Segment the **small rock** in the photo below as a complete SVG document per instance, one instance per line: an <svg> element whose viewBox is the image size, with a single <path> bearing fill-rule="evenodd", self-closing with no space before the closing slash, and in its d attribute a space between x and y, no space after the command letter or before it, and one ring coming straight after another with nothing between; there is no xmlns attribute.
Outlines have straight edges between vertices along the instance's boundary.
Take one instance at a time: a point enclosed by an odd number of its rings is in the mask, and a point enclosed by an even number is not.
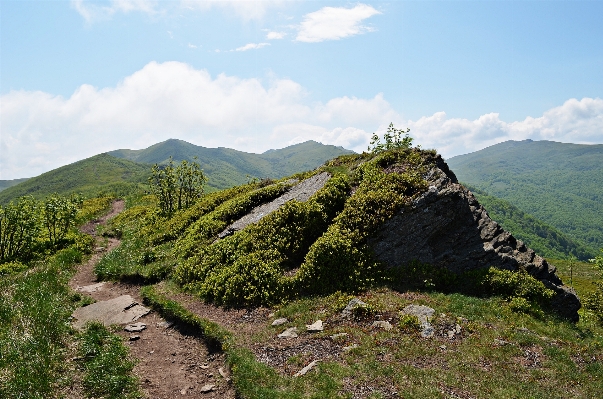
<svg viewBox="0 0 603 399"><path fill-rule="evenodd" d="M389 331L394 327L387 321L374 321L372 325L373 328L379 328L383 329L387 331Z"/></svg>
<svg viewBox="0 0 603 399"><path fill-rule="evenodd" d="M441 345L440 348L442 350L446 350L447 349L446 345Z"/></svg>
<svg viewBox="0 0 603 399"><path fill-rule="evenodd" d="M138 335L133 335L129 337L129 341L135 341L140 339L140 336Z"/></svg>
<svg viewBox="0 0 603 399"><path fill-rule="evenodd" d="M208 393L214 390L215 388L215 384L206 384L200 388L200 392L203 393Z"/></svg>
<svg viewBox="0 0 603 399"><path fill-rule="evenodd" d="M97 253L105 251L105 247L100 246L95 248L95 252L97 252Z"/></svg>
<svg viewBox="0 0 603 399"><path fill-rule="evenodd" d="M494 339L494 345L498 346L502 346L510 344L509 342L499 339Z"/></svg>
<svg viewBox="0 0 603 399"><path fill-rule="evenodd" d="M342 348L343 351L346 352L347 352L358 347L358 345L357 344L353 344Z"/></svg>
<svg viewBox="0 0 603 399"><path fill-rule="evenodd" d="M200 365L199 368L203 369L207 369L210 367L207 365Z"/></svg>
<svg viewBox="0 0 603 399"><path fill-rule="evenodd" d="M140 332L146 329L146 324L141 322L137 322L137 323L127 325L124 329L125 331L130 332Z"/></svg>
<svg viewBox="0 0 603 399"><path fill-rule="evenodd" d="M174 324L174 322L168 321L157 322L157 326L161 328L167 328L165 329L172 327Z"/></svg>
<svg viewBox="0 0 603 399"><path fill-rule="evenodd" d="M187 391L188 388L185 388L180 391L181 395L186 395Z"/></svg>
<svg viewBox="0 0 603 399"><path fill-rule="evenodd" d="M348 305L345 307L341 313L344 316L350 316L355 308L360 307L365 307L369 305L358 298L353 298L353 299L349 301Z"/></svg>
<svg viewBox="0 0 603 399"><path fill-rule="evenodd" d="M96 292L102 289L102 288L105 284L105 282L102 282L94 284L85 286L78 286L76 287L76 291L84 292L89 293Z"/></svg>
<svg viewBox="0 0 603 399"><path fill-rule="evenodd" d="M297 327L291 327L289 328L288 328L280 334L277 336L280 338L296 338L298 337L297 332Z"/></svg>
<svg viewBox="0 0 603 399"><path fill-rule="evenodd" d="M222 367L221 366L218 370L220 375L224 378L227 382L231 380L230 379Z"/></svg>
<svg viewBox="0 0 603 399"><path fill-rule="evenodd" d="M294 377L304 376L302 375L304 375L314 367L318 362L318 360L314 360L306 366L296 373L295 372Z"/></svg>
<svg viewBox="0 0 603 399"><path fill-rule="evenodd" d="M274 326L278 326L284 324L288 322L288 319L286 318L280 318L275 320L274 320L271 325Z"/></svg>
<svg viewBox="0 0 603 399"><path fill-rule="evenodd" d="M343 339L348 336L348 333L338 333L330 336L331 339L336 340Z"/></svg>
<svg viewBox="0 0 603 399"><path fill-rule="evenodd" d="M460 325L458 324L456 324L455 327L455 333L457 334L461 334L462 329Z"/></svg>
<svg viewBox="0 0 603 399"><path fill-rule="evenodd" d="M447 335L449 339L453 339L455 335L455 331L453 330L451 330L447 332Z"/></svg>
<svg viewBox="0 0 603 399"><path fill-rule="evenodd" d="M316 322L310 325L306 325L306 328L308 332L316 332L323 331L323 324L322 320L317 320Z"/></svg>
<svg viewBox="0 0 603 399"><path fill-rule="evenodd" d="M433 336L434 334L434 328L428 323L421 325L422 329L421 333L421 337L425 338L429 338Z"/></svg>

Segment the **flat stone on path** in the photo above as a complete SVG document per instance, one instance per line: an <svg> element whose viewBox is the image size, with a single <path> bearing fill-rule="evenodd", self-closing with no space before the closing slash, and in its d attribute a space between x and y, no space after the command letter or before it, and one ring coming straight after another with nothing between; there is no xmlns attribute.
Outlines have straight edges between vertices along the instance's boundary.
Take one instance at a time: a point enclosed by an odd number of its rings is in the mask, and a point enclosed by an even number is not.
<svg viewBox="0 0 603 399"><path fill-rule="evenodd" d="M100 283L84 286L78 286L76 287L76 291L90 293L98 291L102 289L102 288L105 284L105 282L100 282Z"/></svg>
<svg viewBox="0 0 603 399"><path fill-rule="evenodd" d="M88 321L97 320L107 326L114 324L126 324L131 323L150 312L150 309L140 305L129 295L124 295L105 301L100 301L87 306L76 309L71 316L75 319L72 326L77 329L82 329Z"/></svg>
<svg viewBox="0 0 603 399"><path fill-rule="evenodd" d="M128 332L140 332L146 329L146 324L141 322L137 322L139 323L130 324L125 327L124 330Z"/></svg>
<svg viewBox="0 0 603 399"><path fill-rule="evenodd" d="M203 393L208 393L214 390L215 386L215 384L206 384L200 388L200 392Z"/></svg>
<svg viewBox="0 0 603 399"><path fill-rule="evenodd" d="M345 307L341 313L344 316L350 316L354 310L355 309L361 307L366 307L369 305L358 298L353 298L353 299L349 301L348 305Z"/></svg>

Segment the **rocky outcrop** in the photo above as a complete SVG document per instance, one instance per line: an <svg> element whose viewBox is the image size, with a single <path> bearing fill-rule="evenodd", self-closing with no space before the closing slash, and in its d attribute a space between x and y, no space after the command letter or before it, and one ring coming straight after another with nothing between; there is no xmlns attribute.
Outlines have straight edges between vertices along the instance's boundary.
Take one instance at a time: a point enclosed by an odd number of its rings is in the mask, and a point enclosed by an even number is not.
<svg viewBox="0 0 603 399"><path fill-rule="evenodd" d="M268 203L257 206L253 210L230 225L217 236L221 239L233 234L251 224L257 223L264 217L277 210L282 206L289 201L294 200L301 202L305 202L314 194L324 186L331 176L329 173L323 172L302 181L294 186L282 195Z"/></svg>
<svg viewBox="0 0 603 399"><path fill-rule="evenodd" d="M523 269L557 293L552 302L555 308L562 316L577 321L580 301L573 289L566 287L555 273L555 269L522 242L517 240L490 217L471 192L458 183L456 177L439 155L436 164L426 176L429 186L428 190L411 204L385 223L371 241L376 256L379 260L392 267L403 265L414 260L446 268L457 273L493 266L501 269L514 270Z"/></svg>

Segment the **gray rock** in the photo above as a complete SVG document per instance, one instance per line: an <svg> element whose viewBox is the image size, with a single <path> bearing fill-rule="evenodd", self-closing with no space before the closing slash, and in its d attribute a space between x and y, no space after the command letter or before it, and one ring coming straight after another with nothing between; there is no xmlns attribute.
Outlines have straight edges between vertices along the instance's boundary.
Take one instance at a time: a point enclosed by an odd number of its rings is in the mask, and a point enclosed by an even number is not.
<svg viewBox="0 0 603 399"><path fill-rule="evenodd" d="M200 388L200 392L203 393L208 393L215 390L215 384L206 384Z"/></svg>
<svg viewBox="0 0 603 399"><path fill-rule="evenodd" d="M314 360L306 366L296 373L295 372L294 377L304 376L302 375L304 375L314 367L318 362L318 360Z"/></svg>
<svg viewBox="0 0 603 399"><path fill-rule="evenodd" d="M137 322L139 323L130 324L125 327L124 330L128 332L140 332L146 329L146 324L141 322Z"/></svg>
<svg viewBox="0 0 603 399"><path fill-rule="evenodd" d="M336 340L341 340L345 339L348 335L348 333L338 333L330 336L331 339Z"/></svg>
<svg viewBox="0 0 603 399"><path fill-rule="evenodd" d="M82 292L89 293L95 292L101 290L102 288L105 284L105 282L100 282L100 283L84 286L78 286L76 287L76 291Z"/></svg>
<svg viewBox="0 0 603 399"><path fill-rule="evenodd" d="M298 337L297 332L297 327L290 327L285 330L280 334L277 336L280 338L296 338Z"/></svg>
<svg viewBox="0 0 603 399"><path fill-rule="evenodd" d="M150 312L150 309L140 305L128 294L105 301L100 301L90 305L76 309L72 315L74 328L81 330L88 321L97 320L107 326L114 324L126 324L131 323Z"/></svg>
<svg viewBox="0 0 603 399"><path fill-rule="evenodd" d="M358 347L358 345L356 344L352 344L350 345L342 348L342 350L345 352L347 352Z"/></svg>
<svg viewBox="0 0 603 399"><path fill-rule="evenodd" d="M323 172L302 181L294 186L288 191L271 202L258 206L249 213L236 221L230 225L218 235L218 240L233 234L238 231L251 224L256 223L266 216L278 209L290 200L296 200L300 202L305 202L315 193L322 188L331 177L329 173Z"/></svg>
<svg viewBox="0 0 603 399"><path fill-rule="evenodd" d="M355 308L360 307L364 307L368 306L368 304L357 298L352 298L354 299L350 300L346 307L345 307L341 313L344 316L350 316Z"/></svg>
<svg viewBox="0 0 603 399"><path fill-rule="evenodd" d="M322 320L317 320L316 322L310 325L306 325L306 330L309 332L318 332L323 331L323 324Z"/></svg>
<svg viewBox="0 0 603 399"><path fill-rule="evenodd" d="M284 324L288 322L288 319L286 318L279 318L275 320L274 320L271 325L274 326L278 326Z"/></svg>
<svg viewBox="0 0 603 399"><path fill-rule="evenodd" d="M372 327L374 328L378 328L383 329L387 331L389 331L394 327L387 321L376 321L372 323Z"/></svg>
<svg viewBox="0 0 603 399"><path fill-rule="evenodd" d="M369 241L378 260L394 268L414 260L445 268L455 273L459 273L492 266L508 270L525 270L557 294L551 303L560 315L574 321L578 320L578 310L581 306L580 301L573 289L564 285L556 274L556 269L493 221L471 192L459 184L456 177L439 155L434 160L436 165L424 176L429 183L429 188L408 206L382 225Z"/></svg>
<svg viewBox="0 0 603 399"><path fill-rule="evenodd" d="M412 304L405 307L402 311L403 314L407 314L416 316L420 322L421 328L421 336L424 338L431 338L434 334L434 330L429 322L432 318L435 312L435 309L422 305L416 305Z"/></svg>

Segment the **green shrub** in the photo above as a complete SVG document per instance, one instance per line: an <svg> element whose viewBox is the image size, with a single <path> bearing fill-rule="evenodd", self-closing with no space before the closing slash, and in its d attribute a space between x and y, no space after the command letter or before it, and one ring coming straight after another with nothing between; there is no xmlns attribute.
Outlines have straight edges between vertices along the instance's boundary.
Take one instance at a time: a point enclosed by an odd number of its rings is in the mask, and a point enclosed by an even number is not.
<svg viewBox="0 0 603 399"><path fill-rule="evenodd" d="M0 265L0 276L4 275L8 275L18 273L28 268L28 266L22 263L17 261L12 261L14 262L9 262L1 264Z"/></svg>
<svg viewBox="0 0 603 399"><path fill-rule="evenodd" d="M419 331L421 328L421 324L417 316L408 314L402 314L399 319L398 326L400 329L408 333Z"/></svg>
<svg viewBox="0 0 603 399"><path fill-rule="evenodd" d="M520 297L543 305L547 305L555 294L555 292L545 287L543 283L537 280L533 277L523 270L516 271L504 270L491 267L483 283L491 294L498 295L508 298Z"/></svg>

